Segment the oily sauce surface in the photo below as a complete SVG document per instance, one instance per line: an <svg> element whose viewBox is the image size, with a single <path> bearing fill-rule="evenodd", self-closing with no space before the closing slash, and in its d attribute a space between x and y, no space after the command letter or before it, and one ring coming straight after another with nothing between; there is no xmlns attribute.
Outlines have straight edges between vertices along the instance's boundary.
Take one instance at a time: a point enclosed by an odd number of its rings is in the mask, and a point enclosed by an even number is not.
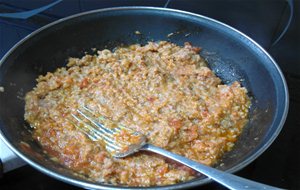
<svg viewBox="0 0 300 190"><path fill-rule="evenodd" d="M106 150L103 144L92 141L69 120L71 114L76 112L76 109L83 105L88 106L96 115L108 117L114 121L146 135L150 143L207 165L213 165L226 152L231 150L247 121L250 102L245 88L240 86L239 82L234 82L230 85L224 85L206 65L205 60L198 55L199 49L186 42L183 47L164 41L159 42L150 42L144 46L137 44L127 47L117 48L113 51L107 50L98 51L98 55L87 55L81 58L70 58L67 67L59 68L54 72L38 77L36 87L26 95L25 119L34 129L33 137L37 140L46 152L58 162L77 173L87 176L93 181L134 186L147 186L172 184L196 178L196 173L189 168L170 161L160 155L144 152L140 152L122 159L113 158Z"/></svg>

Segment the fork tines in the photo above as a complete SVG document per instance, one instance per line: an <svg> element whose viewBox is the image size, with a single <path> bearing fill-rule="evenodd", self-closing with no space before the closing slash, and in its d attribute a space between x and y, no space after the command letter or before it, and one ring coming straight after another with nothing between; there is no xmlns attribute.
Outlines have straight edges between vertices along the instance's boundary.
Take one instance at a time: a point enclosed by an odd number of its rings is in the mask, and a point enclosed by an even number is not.
<svg viewBox="0 0 300 190"><path fill-rule="evenodd" d="M112 129L105 127L103 123L107 120L105 117L96 117L93 113L88 107L84 106L83 105L82 109L77 109L77 114L71 114L72 116L76 121L76 122L71 121L74 126L80 130L90 138L91 140L96 141L102 140L105 142L106 148L110 151L122 150L126 144L125 142L120 142L115 140L115 135L119 132L121 131L120 126L116 127Z"/></svg>

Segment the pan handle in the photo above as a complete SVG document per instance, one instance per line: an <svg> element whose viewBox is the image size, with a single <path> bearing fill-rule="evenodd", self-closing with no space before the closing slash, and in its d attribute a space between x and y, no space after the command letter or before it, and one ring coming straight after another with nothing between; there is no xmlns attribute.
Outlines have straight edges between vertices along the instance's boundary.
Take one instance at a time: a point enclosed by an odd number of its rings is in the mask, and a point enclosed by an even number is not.
<svg viewBox="0 0 300 190"><path fill-rule="evenodd" d="M26 164L23 160L14 154L5 144L2 140L0 137L0 140L0 175L0 179L2 175L7 172L20 167Z"/></svg>

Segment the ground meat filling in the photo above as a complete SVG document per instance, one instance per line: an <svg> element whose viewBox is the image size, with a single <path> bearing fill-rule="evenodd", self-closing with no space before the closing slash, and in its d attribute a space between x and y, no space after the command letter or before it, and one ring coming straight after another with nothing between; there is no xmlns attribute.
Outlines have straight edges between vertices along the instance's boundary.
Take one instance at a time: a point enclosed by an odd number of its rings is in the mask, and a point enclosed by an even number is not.
<svg viewBox="0 0 300 190"><path fill-rule="evenodd" d="M248 111L250 102L246 90L237 82L227 85L222 84L220 79L206 66L206 62L199 55L200 48L194 47L187 43L182 47L164 41L159 42L150 42L144 46L137 44L126 47L116 48L113 52L107 49L100 51L95 55L86 55L80 59L76 58L70 58L67 67L59 68L54 72L38 77L36 87L26 95L25 116L26 121L34 128L33 136L41 145L48 154L60 163L78 173L87 176L94 181L135 186L167 185L189 180L195 178L196 174L193 170L178 164L156 154L145 152L140 152L122 159L113 158L106 150L103 144L92 141L83 133L75 127L69 118L81 105L86 105L98 115L107 117L121 124L146 135L150 143L204 164L211 165L217 162L224 152L231 150L247 121Z"/></svg>

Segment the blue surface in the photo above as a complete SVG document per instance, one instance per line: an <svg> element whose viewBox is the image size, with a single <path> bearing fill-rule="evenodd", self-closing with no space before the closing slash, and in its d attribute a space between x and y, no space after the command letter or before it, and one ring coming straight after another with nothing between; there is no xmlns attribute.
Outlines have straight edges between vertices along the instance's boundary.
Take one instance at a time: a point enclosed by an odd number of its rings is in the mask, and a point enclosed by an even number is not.
<svg viewBox="0 0 300 190"><path fill-rule="evenodd" d="M271 41L279 30L278 26L282 19L282 14L286 12L286 3L284 0L270 1L262 1L258 0L246 1L226 0L228 1L208 0L171 0L168 7L178 9L185 10L214 18L230 25L244 32L266 48L270 47ZM118 6L156 6L163 7L166 2L166 0L88 0L63 0L62 2L34 17L24 21L20 21L19 19L8 19L0 18L0 57L25 35L38 28L48 23L57 19L81 12L96 9ZM20 0L0 0L0 12L15 12L33 10L55 1L51 0L36 1L38 0L28 0L24 1Z"/></svg>
<svg viewBox="0 0 300 190"><path fill-rule="evenodd" d="M17 12L11 13L0 13L0 17L7 18L23 19L27 19L40 13L48 9L49 9L59 3L63 1L62 0L58 0L56 1L38 8L26 11Z"/></svg>
<svg viewBox="0 0 300 190"><path fill-rule="evenodd" d="M44 25L60 18L64 17L81 12L96 9L109 7L114 6L128 6L132 5L155 6L164 6L166 1L154 0L155 1L139 0L132 0L128 1L116 0L102 0L98 1L94 0L77 1L71 0L63 0L63 1L51 8L32 18L25 20L16 19L0 18L0 58L16 43L25 36L40 27ZM25 1L17 0L0 0L0 13L14 12L18 12L32 10L50 3L54 0L47 0L39 1L29 0Z"/></svg>

